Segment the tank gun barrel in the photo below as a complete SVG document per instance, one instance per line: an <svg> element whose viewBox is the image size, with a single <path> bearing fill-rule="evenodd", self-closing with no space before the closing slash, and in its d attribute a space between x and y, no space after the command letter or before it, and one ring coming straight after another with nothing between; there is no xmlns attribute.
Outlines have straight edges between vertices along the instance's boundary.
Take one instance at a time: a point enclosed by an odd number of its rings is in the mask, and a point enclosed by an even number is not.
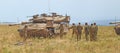
<svg viewBox="0 0 120 53"><path fill-rule="evenodd" d="M120 22L110 22L110 24L120 24Z"/></svg>
<svg viewBox="0 0 120 53"><path fill-rule="evenodd" d="M28 24L33 22L23 22L20 24Z"/></svg>
<svg viewBox="0 0 120 53"><path fill-rule="evenodd" d="M22 24L9 24L9 26L15 26L20 25Z"/></svg>

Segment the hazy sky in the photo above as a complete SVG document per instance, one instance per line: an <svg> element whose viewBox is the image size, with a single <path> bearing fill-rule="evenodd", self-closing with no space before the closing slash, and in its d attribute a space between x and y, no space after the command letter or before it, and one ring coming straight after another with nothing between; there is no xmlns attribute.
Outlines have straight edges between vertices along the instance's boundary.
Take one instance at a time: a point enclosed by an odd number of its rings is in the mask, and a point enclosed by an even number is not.
<svg viewBox="0 0 120 53"><path fill-rule="evenodd" d="M25 21L29 18L25 18L28 16L31 16L35 14L38 14L52 12L57 12L59 14L65 15L66 13L71 16L71 22L87 22L97 20L111 19L115 19L115 15L116 16L118 20L120 17L120 0L4 0L0 0L0 20L1 22L6 21L6 22L8 21L17 22L17 19L18 18L19 18L18 20L21 21ZM50 6L50 10L49 12L49 8ZM49 1L49 3L47 2Z"/></svg>

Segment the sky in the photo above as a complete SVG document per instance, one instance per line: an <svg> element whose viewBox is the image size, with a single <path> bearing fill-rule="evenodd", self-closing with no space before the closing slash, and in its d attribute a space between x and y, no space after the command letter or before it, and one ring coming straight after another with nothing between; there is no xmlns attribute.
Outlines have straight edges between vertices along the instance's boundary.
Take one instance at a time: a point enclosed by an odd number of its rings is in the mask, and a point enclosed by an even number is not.
<svg viewBox="0 0 120 53"><path fill-rule="evenodd" d="M96 20L102 20L115 19L115 16L117 20L118 19L120 18L120 0L0 0L0 22L19 22L26 21L30 18L27 18L27 16L31 16L36 14L47 13L55 12L62 15L68 14L67 15L71 16L71 23L84 22L89 22L93 21L94 22Z"/></svg>

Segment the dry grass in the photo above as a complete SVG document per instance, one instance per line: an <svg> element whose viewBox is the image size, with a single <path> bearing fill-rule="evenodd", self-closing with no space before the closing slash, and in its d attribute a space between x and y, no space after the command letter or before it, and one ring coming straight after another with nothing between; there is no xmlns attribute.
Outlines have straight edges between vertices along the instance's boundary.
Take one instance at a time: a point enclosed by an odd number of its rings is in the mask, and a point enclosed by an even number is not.
<svg viewBox="0 0 120 53"><path fill-rule="evenodd" d="M98 41L95 42L85 41L84 34L82 36L82 40L77 42L74 36L74 38L71 38L71 32L66 35L65 35L63 39L56 38L52 39L29 39L22 45L13 45L17 42L22 41L22 40L21 36L20 38L18 33L17 30L18 26L0 26L0 53L120 53L120 36L117 36L114 31L112 26L101 26L99 27L98 36Z"/></svg>

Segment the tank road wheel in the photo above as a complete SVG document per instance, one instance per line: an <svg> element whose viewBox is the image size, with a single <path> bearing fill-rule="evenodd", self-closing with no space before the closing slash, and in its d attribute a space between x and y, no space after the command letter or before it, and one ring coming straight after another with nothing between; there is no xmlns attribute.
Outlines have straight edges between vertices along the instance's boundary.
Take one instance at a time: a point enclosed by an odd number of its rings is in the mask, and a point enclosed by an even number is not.
<svg viewBox="0 0 120 53"><path fill-rule="evenodd" d="M49 31L48 33L49 35L48 34L49 38L54 38L54 32L50 30Z"/></svg>
<svg viewBox="0 0 120 53"><path fill-rule="evenodd" d="M48 34L49 39L50 38L54 38L55 32L53 27L48 27L47 30L48 28L48 33L47 31Z"/></svg>

